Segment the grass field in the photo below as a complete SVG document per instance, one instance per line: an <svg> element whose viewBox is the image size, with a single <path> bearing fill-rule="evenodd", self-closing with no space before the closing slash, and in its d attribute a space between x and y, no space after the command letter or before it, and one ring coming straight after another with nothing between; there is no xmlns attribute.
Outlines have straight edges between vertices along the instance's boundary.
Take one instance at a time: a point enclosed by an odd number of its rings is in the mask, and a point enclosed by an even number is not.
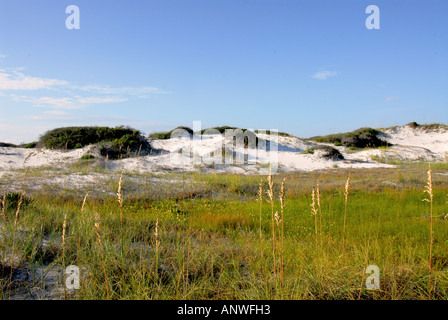
<svg viewBox="0 0 448 320"><path fill-rule="evenodd" d="M29 188L26 177L39 177L45 173L37 171L21 172L16 181L22 191L16 195L5 191L0 219L1 259L0 288L3 299L12 299L52 292L53 296L64 299L366 299L448 299L448 293L448 203L448 189L447 164L434 164L431 171L432 202L422 201L429 198L428 164L401 165L395 169L346 170L342 169L274 175L270 186L269 177L222 174L172 173L161 176L105 173L108 183L101 186L108 192L96 192L97 186L58 190ZM65 289L63 271L69 264L78 266L81 274L79 290ZM376 264L380 271L380 289L367 291L365 267ZM56 274L57 278L50 286L47 275ZM6 191L9 181L2 181L1 187Z"/></svg>

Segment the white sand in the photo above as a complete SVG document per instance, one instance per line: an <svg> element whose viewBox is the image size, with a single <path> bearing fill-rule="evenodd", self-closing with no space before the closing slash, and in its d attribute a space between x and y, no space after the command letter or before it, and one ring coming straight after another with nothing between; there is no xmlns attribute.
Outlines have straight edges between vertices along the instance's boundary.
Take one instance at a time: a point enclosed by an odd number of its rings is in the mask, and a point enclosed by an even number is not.
<svg viewBox="0 0 448 320"><path fill-rule="evenodd" d="M414 129L406 126L386 129L382 138L394 145L387 149L370 149L354 152L344 147L336 147L346 159L337 161L323 159L319 150L312 154L302 154L312 144L295 137L278 137L278 172L305 171L336 168L372 168L381 167L390 168L394 166L377 162L378 158L411 161L441 161L446 162L448 158L448 129L438 129L426 132L418 128ZM188 151L197 158L209 156L213 151L217 150L216 155L221 155L222 136L218 135L200 137L195 136L192 140L179 138L164 140L150 140L151 145L156 149L163 150L163 154L109 161L108 166L112 171L120 171L144 173L164 173L176 171L226 172L230 173L249 174L266 173L267 166L262 163L276 158L274 152L265 154L258 158L258 163L254 163L234 165L224 165L211 161L201 164L192 158L183 155ZM81 156L88 153L89 147L67 151L55 151L43 149L0 148L0 178L13 169L45 167L49 169L63 169L79 160ZM248 155L249 160L257 159L257 150L249 150ZM269 135L259 135L260 138L269 139ZM182 155L178 153L180 149L184 151Z"/></svg>

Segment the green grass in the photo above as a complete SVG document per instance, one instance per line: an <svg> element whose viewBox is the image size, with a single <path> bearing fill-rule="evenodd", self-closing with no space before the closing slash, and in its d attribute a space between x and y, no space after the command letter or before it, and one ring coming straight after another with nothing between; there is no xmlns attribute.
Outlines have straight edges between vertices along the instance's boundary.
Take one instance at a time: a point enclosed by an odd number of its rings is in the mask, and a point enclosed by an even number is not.
<svg viewBox="0 0 448 320"><path fill-rule="evenodd" d="M308 139L310 140L323 143L332 143L336 146L340 146L342 145L351 148L375 148L387 145L387 142L380 139L376 136L381 133L380 131L375 129L369 128L361 128L352 132L340 133L336 134L332 134L324 136L317 136Z"/></svg>
<svg viewBox="0 0 448 320"><path fill-rule="evenodd" d="M31 266L60 266L72 264L84 267L80 290L69 299L106 299L109 292L111 299L409 299L429 299L429 207L423 200L427 167L410 167L387 170L363 170L352 172L348 206L344 257L342 257L342 236L345 198L344 186L348 171L340 170L274 176L274 198L278 199L281 181L285 177L284 239L282 247L277 244L276 259L283 255L285 268L284 278L274 274L271 208L264 193L261 211L261 243L260 238L260 203L256 199L261 178L264 192L268 189L266 177L233 175L169 174L167 179L177 179L179 188L157 198L157 193L170 186L153 188L140 182L135 189L130 175L123 175L123 222L120 221L120 206L115 196L118 186L118 177L113 178L107 187L112 195L90 193L81 213L83 197L72 192L32 194L19 212L14 250L23 257L22 265L12 270L13 274ZM430 298L448 299L448 221L436 217L434 227L433 278L438 283ZM434 167L434 216L447 212L448 181L437 173L447 169ZM3 226L7 232L0 250L3 255L11 248L18 194L7 197ZM316 249L315 221L311 211L311 190L318 182L321 190L322 222ZM365 290L363 269L372 263L381 269L380 291ZM10 270L1 265L0 287L6 299L20 287L30 283L9 282ZM65 213L67 220L65 251L61 247L62 227ZM102 248L95 232L95 214L98 214ZM42 249L42 239L52 239L55 245ZM280 211L280 203L275 201L273 210ZM142 177L149 183L155 176ZM383 185L386 180L397 185Z"/></svg>
<svg viewBox="0 0 448 320"><path fill-rule="evenodd" d="M336 149L330 146L316 145L316 146L308 148L302 153L307 154L314 154L315 151L319 150L323 151L323 155L322 156L327 159L336 159L343 160L344 158L342 154Z"/></svg>
<svg viewBox="0 0 448 320"><path fill-rule="evenodd" d="M104 142L112 142L114 146L122 149L139 147L143 140L140 131L131 128L119 127L114 128L104 127L66 127L62 128L59 128L48 131L40 137L40 141L47 149L74 149L81 148L88 145Z"/></svg>
<svg viewBox="0 0 448 320"><path fill-rule="evenodd" d="M80 157L82 158L79 159L84 160L91 160L96 158L92 155L90 154L86 154Z"/></svg>

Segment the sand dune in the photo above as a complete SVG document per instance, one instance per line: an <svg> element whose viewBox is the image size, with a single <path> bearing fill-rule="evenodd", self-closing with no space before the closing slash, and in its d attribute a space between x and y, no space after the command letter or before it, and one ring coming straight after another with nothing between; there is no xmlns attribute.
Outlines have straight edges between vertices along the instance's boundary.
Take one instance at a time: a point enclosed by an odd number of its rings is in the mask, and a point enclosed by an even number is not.
<svg viewBox="0 0 448 320"><path fill-rule="evenodd" d="M232 165L220 163L222 139L221 135L194 136L193 139L177 138L165 140L150 140L151 145L160 151L148 156L134 157L120 160L108 161L107 168L113 171L164 173L174 171L224 172L242 174L249 174L266 173L267 161L278 161L278 172L303 171L337 168L374 168L379 167L390 168L395 166L386 164L387 160L444 162L448 161L448 130L442 127L430 130L425 130L418 127L400 126L383 130L382 138L394 146L386 148L372 149L364 149L360 151L354 151L342 146L334 147L344 156L344 160L331 160L323 158L321 153L317 151L313 154L304 153L308 148L320 144L290 136L278 136L278 152L269 151L265 154L260 154L256 149L252 149L247 152L246 163ZM78 161L81 156L89 152L89 147L75 150L59 151L44 149L31 149L0 147L0 177L9 171L24 168L37 168L62 169ZM259 134L259 138L270 140L271 136ZM184 156L187 152L191 156ZM214 154L216 158L209 158ZM237 150L235 154L240 155Z"/></svg>

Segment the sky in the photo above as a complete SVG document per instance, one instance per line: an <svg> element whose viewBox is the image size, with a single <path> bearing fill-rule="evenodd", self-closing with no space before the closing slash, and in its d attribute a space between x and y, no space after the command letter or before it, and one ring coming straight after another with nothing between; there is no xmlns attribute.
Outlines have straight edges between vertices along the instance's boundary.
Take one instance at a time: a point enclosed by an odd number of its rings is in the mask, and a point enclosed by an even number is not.
<svg viewBox="0 0 448 320"><path fill-rule="evenodd" d="M168 130L180 125L192 127L194 121L201 121L203 128L225 125L256 129L275 129L302 137L349 131L366 126L378 128L409 123L448 123L448 1L444 0L312 0L94 0L0 0L0 141L14 143L35 141L48 129L70 126L130 126L146 133ZM66 22L73 24L72 11L65 12L70 4L79 7L79 29L69 29ZM379 19L371 21L366 9L370 5L376 5L379 10ZM366 28L366 21L379 24L379 29Z"/></svg>

